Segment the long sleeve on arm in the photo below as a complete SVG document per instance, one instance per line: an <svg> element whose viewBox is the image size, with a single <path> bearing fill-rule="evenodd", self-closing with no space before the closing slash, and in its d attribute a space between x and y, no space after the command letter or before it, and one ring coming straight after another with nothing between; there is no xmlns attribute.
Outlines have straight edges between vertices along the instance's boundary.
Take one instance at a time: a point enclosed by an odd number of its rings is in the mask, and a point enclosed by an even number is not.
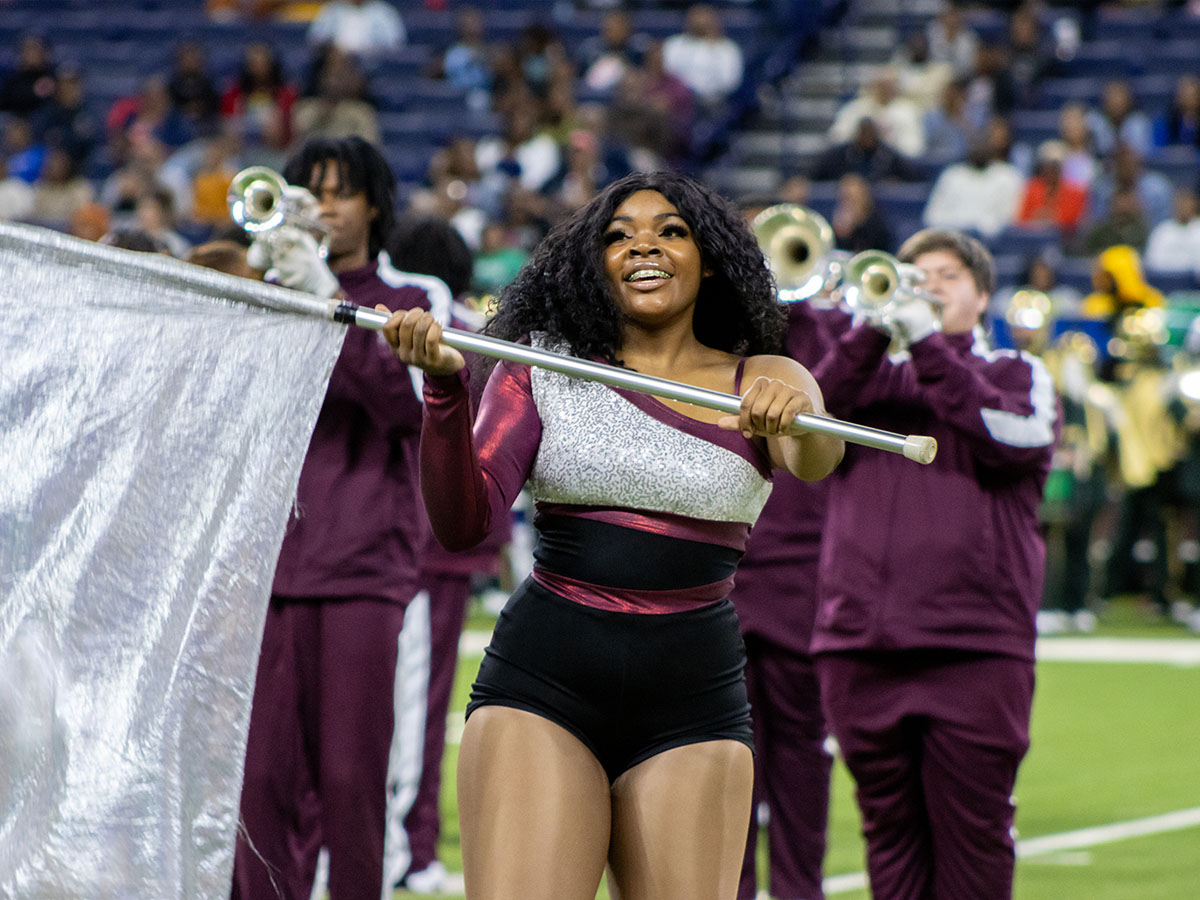
<svg viewBox="0 0 1200 900"><path fill-rule="evenodd" d="M508 511L529 475L540 442L541 424L533 398L529 367L505 362L497 365L483 393L475 426L472 431L469 391L461 376L426 376L424 392L425 402L420 454L421 488L434 534L447 551L464 550L479 544Z"/></svg>
<svg viewBox="0 0 1200 900"><path fill-rule="evenodd" d="M967 437L979 462L994 468L1028 468L1048 464L1058 425L1057 400L1051 376L1040 360L1027 354L996 350L984 356L958 354L942 335L933 335L911 347L912 360L924 399L940 419Z"/></svg>
<svg viewBox="0 0 1200 900"><path fill-rule="evenodd" d="M370 330L350 328L347 332L346 338L330 379L325 400L327 405L345 402L360 406L366 410L372 421L381 432L397 436L416 434L421 424L421 404L406 366L397 361L379 335Z"/></svg>
<svg viewBox="0 0 1200 900"><path fill-rule="evenodd" d="M886 355L890 339L887 334L869 325L853 326L841 336L824 355L819 363L809 369L821 388L826 408L831 414L840 418L849 418L855 410L882 401L914 396L915 381L911 373L891 362Z"/></svg>

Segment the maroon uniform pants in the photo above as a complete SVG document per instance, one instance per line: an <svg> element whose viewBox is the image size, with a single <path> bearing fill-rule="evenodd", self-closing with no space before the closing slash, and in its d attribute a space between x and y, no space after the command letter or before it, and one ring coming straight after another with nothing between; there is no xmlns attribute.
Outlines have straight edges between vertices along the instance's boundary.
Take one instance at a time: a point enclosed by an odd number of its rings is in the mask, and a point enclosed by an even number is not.
<svg viewBox="0 0 1200 900"><path fill-rule="evenodd" d="M1028 730L1034 685L1034 663L1010 657L919 652L887 654L829 654L818 657L817 670L825 715L855 782L867 845L868 871L874 900L1006 900L1011 897L1015 861L1012 794L1018 768L1029 746Z"/></svg>
<svg viewBox="0 0 1200 900"><path fill-rule="evenodd" d="M416 797L404 821L411 854L410 872L425 870L436 858L436 846L440 831L439 797L448 712L458 656L458 648L471 589L470 576L456 574L432 575L422 574L422 585L429 593L430 645L427 704L422 769Z"/></svg>
<svg viewBox="0 0 1200 900"><path fill-rule="evenodd" d="M330 851L329 889L332 900L377 900L381 896L389 753L393 736L393 692L403 608L393 603L373 600L284 601L273 597L268 611L251 712L241 807L242 826L236 843L232 897L241 900L309 900L320 846Z"/></svg>
<svg viewBox="0 0 1200 900"><path fill-rule="evenodd" d="M825 851L831 765L833 760L824 749L826 730L820 706L820 697L812 658L748 633L745 637L747 655L746 678L754 730L755 754L754 800L749 835L738 892L738 900L752 900L756 895L756 854L759 826L756 810L764 801L770 813L767 825L770 895L781 900L822 900L822 864Z"/></svg>

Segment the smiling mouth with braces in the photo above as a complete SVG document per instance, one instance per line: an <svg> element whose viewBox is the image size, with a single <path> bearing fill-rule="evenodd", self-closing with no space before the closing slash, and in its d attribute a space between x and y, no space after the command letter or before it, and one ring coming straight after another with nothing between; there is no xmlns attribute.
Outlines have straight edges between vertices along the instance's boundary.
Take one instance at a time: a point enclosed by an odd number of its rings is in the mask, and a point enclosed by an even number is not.
<svg viewBox="0 0 1200 900"><path fill-rule="evenodd" d="M655 268L644 268L636 271L627 276L625 280L630 282L654 280L662 278L670 278L674 276L663 270Z"/></svg>

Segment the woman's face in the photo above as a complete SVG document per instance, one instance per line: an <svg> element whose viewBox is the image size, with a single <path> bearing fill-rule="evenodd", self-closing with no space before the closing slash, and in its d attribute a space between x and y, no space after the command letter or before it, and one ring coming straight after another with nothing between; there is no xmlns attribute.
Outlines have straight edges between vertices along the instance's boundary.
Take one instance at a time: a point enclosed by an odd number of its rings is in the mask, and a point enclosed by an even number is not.
<svg viewBox="0 0 1200 900"><path fill-rule="evenodd" d="M682 314L691 315L704 272L699 248L690 227L673 204L655 190L641 190L630 195L618 206L604 233L604 266L621 312L630 319L647 324L666 324Z"/></svg>

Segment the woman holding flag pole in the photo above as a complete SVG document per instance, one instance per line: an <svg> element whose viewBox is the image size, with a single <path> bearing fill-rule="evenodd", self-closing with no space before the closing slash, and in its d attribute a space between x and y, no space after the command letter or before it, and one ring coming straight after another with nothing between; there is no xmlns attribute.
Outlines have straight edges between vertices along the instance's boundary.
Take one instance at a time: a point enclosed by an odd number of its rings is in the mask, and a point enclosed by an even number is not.
<svg viewBox="0 0 1200 900"><path fill-rule="evenodd" d="M503 610L472 692L460 756L458 787L467 893L472 898L592 898L607 866L612 892L624 900L734 897L749 816L752 770L750 718L743 675L744 654L728 592L750 528L769 493L773 468L811 481L825 477L842 457L843 442L827 434L794 431L796 414L823 414L820 390L803 366L778 355L784 321L762 253L735 209L696 181L660 172L617 181L546 238L529 264L502 296L488 333L742 398L736 414L722 413L507 361L495 366L473 423L463 358L424 311L396 312L382 329L398 358L426 372L421 474L435 536L450 549L480 542L527 481L537 502L535 570Z"/></svg>

